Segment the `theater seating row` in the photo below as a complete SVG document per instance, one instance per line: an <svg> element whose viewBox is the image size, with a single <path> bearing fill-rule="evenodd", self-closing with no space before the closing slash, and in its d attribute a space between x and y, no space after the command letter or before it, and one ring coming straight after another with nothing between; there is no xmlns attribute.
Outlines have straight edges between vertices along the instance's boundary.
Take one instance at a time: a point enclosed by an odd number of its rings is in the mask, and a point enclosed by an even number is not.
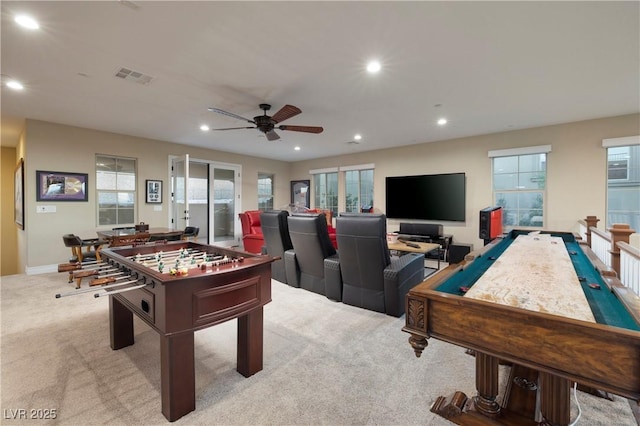
<svg viewBox="0 0 640 426"><path fill-rule="evenodd" d="M261 253L264 245L264 239L260 216L263 211L257 210L251 210L244 212L238 214L241 222L242 232L242 238L245 251L252 253ZM327 223L327 229L329 237L335 249L337 248L336 233L335 229L332 225L332 210L315 209L311 209L306 212L309 213L324 213Z"/></svg>
<svg viewBox="0 0 640 426"><path fill-rule="evenodd" d="M272 278L294 287L298 287L327 297L332 300L398 317L405 312L405 294L413 287L422 281L424 274L424 254L410 254L392 258L387 247L385 214L342 213L336 219L335 235L338 251L330 239L325 213L306 213L289 215L288 211L269 211L261 213L260 218L266 253L279 259L272 263Z"/></svg>

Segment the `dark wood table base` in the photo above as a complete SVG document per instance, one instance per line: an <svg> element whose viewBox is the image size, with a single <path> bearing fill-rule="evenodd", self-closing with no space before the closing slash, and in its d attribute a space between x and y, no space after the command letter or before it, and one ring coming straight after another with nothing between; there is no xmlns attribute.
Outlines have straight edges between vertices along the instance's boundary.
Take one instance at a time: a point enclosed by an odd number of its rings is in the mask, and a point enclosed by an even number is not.
<svg viewBox="0 0 640 426"><path fill-rule="evenodd" d="M170 421L174 421L195 410L195 372L194 349L194 331L189 331L173 335L160 335L161 391L162 413ZM263 308L259 307L247 314L238 318L237 365L237 371L245 377L249 377L263 369ZM133 313L114 296L110 296L110 314L111 348L117 350L134 344L133 319Z"/></svg>
<svg viewBox="0 0 640 426"><path fill-rule="evenodd" d="M476 382L479 394L470 399L463 392L457 391L448 398L440 396L430 410L459 425L507 425L511 426L558 425L567 425L570 421L570 381L516 364L512 365L501 405L496 400L498 392L498 359L476 352ZM565 397L558 399L558 394Z"/></svg>

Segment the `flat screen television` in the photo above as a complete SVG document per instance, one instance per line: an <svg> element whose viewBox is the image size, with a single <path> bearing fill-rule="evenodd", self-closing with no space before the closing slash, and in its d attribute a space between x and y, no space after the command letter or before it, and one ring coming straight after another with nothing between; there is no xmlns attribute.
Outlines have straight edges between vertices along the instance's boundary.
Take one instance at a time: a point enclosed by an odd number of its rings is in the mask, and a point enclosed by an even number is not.
<svg viewBox="0 0 640 426"><path fill-rule="evenodd" d="M466 194L465 173L442 174L386 177L386 215L388 218L451 221L465 221Z"/></svg>

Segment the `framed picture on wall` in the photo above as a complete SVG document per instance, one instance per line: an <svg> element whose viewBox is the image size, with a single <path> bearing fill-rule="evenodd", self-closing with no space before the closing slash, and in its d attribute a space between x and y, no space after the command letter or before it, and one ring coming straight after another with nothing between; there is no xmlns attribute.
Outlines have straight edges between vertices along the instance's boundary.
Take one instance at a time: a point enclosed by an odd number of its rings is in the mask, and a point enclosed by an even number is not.
<svg viewBox="0 0 640 426"><path fill-rule="evenodd" d="M158 203L158 204L162 203L162 180L146 180L146 203Z"/></svg>
<svg viewBox="0 0 640 426"><path fill-rule="evenodd" d="M36 182L37 190L36 197L37 201L88 201L87 187L88 181L88 175L81 173L58 172L50 171L36 171Z"/></svg>
<svg viewBox="0 0 640 426"><path fill-rule="evenodd" d="M297 208L300 207L310 208L310 180L298 180L294 181L291 181L291 202L292 206Z"/></svg>
<svg viewBox="0 0 640 426"><path fill-rule="evenodd" d="M14 197L15 203L14 214L15 222L19 228L24 230L24 164L24 160L21 158L15 170L14 189Z"/></svg>

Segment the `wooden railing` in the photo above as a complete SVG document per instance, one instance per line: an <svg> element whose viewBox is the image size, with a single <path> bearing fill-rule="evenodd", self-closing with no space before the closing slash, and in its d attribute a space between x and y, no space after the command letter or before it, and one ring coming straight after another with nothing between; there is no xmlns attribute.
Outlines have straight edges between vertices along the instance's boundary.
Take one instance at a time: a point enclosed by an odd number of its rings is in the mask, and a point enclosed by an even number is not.
<svg viewBox="0 0 640 426"><path fill-rule="evenodd" d="M587 233L589 229L589 227L586 222L585 220L581 219L579 220L578 221L578 234L583 241L588 241L587 238ZM589 242L587 244L590 246Z"/></svg>
<svg viewBox="0 0 640 426"><path fill-rule="evenodd" d="M607 232L601 230L597 228L592 227L590 228L591 234L591 249L606 266L611 267L611 255L610 251L612 243L611 234Z"/></svg>
<svg viewBox="0 0 640 426"><path fill-rule="evenodd" d="M586 241L594 253L605 266L612 269L616 274L622 284L629 288L635 293L640 296L640 249L634 247L629 244L629 236L636 231L624 224L615 224L606 231L598 229L596 225L599 220L593 216L588 216L586 219L578 221L578 232L582 239Z"/></svg>
<svg viewBox="0 0 640 426"><path fill-rule="evenodd" d="M617 245L620 251L620 264L619 279L625 286L631 289L638 295L640 295L640 249L634 247L624 242L618 242Z"/></svg>

